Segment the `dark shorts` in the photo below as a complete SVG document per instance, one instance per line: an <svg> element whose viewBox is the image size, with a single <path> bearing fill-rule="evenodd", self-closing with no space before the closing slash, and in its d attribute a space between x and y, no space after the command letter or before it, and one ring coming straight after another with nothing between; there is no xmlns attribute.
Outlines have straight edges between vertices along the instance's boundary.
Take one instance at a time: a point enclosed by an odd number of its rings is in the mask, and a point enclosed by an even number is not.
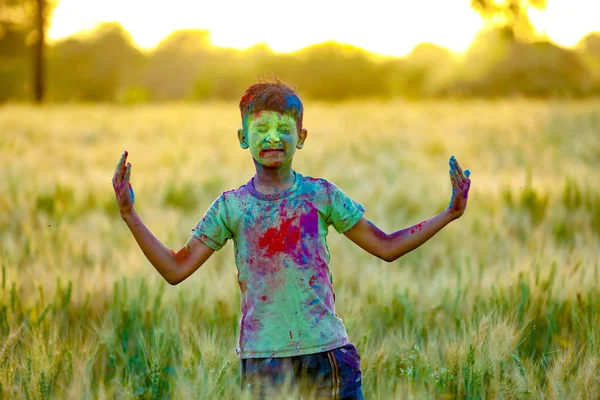
<svg viewBox="0 0 600 400"><path fill-rule="evenodd" d="M254 358L241 360L241 381L242 391L248 391L253 394L252 399L258 398L263 399L268 398L278 391L288 389L296 393L300 393L303 399L351 399L364 400L362 389L362 379L360 367L360 357L354 345L349 344L326 352L291 357L275 358Z"/></svg>

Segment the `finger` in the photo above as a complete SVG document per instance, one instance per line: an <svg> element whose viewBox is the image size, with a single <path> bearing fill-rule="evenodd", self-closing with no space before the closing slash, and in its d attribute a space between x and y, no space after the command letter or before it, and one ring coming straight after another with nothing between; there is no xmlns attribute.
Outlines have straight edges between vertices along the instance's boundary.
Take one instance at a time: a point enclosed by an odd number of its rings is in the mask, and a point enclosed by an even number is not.
<svg viewBox="0 0 600 400"><path fill-rule="evenodd" d="M451 156L448 161L450 168L449 172L452 180L453 186L453 187L457 187L455 185L456 177L454 176L454 172L455 168L453 160L455 156Z"/></svg>
<svg viewBox="0 0 600 400"><path fill-rule="evenodd" d="M126 163L128 154L129 153L125 150L122 156L121 168L123 172L124 173L125 173L126 167Z"/></svg>
<svg viewBox="0 0 600 400"><path fill-rule="evenodd" d="M460 166L457 161L456 158L453 158L453 160L454 166L457 172L457 175L460 179L462 181L466 180L466 178L461 167Z"/></svg>
<svg viewBox="0 0 600 400"><path fill-rule="evenodd" d="M462 191L463 187L465 183L466 182L462 181L457 171L455 170L453 170L453 174L455 186L456 191Z"/></svg>
<svg viewBox="0 0 600 400"><path fill-rule="evenodd" d="M124 161L126 157L126 152L123 152L121 155L117 164L117 168L116 169L117 171L121 171L123 168Z"/></svg>
<svg viewBox="0 0 600 400"><path fill-rule="evenodd" d="M457 171L459 171L459 169L462 173L462 171L458 165L457 161L454 155L452 155L449 160L449 164L451 168L452 171L456 171L457 173L455 179L456 177L457 183L458 183L462 182L463 178L462 180L461 173Z"/></svg>
<svg viewBox="0 0 600 400"><path fill-rule="evenodd" d="M464 171L465 174L468 179L470 176L470 169L469 171L468 169Z"/></svg>
<svg viewBox="0 0 600 400"><path fill-rule="evenodd" d="M456 167L454 164L451 170L453 173L455 180L459 186L464 182L464 181L456 168Z"/></svg>
<svg viewBox="0 0 600 400"><path fill-rule="evenodd" d="M460 178L460 182L462 183L464 183L468 182L468 179L462 170L459 173L457 170L457 174Z"/></svg>
<svg viewBox="0 0 600 400"><path fill-rule="evenodd" d="M451 181L453 188L458 190L459 188L458 181L457 183L456 177L453 170L450 170L449 172Z"/></svg>
<svg viewBox="0 0 600 400"><path fill-rule="evenodd" d="M125 151L121 156L117 164L117 165L114 176L114 184L118 187L121 183L123 178L124 170L123 165L126 155Z"/></svg>
<svg viewBox="0 0 600 400"><path fill-rule="evenodd" d="M119 188L120 181L119 176L118 176L119 174L116 170L112 180L113 189L117 190L118 186Z"/></svg>
<svg viewBox="0 0 600 400"><path fill-rule="evenodd" d="M125 185L129 185L129 183L131 172L131 163L127 163L126 169L125 172L123 179L122 185L125 186Z"/></svg>

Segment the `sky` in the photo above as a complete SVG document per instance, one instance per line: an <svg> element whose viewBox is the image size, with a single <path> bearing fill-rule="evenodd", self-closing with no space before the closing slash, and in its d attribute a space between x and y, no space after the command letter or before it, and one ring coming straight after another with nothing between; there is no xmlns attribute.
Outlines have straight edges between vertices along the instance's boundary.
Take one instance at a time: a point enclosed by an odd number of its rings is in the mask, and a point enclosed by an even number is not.
<svg viewBox="0 0 600 400"><path fill-rule="evenodd" d="M91 30L100 22L117 21L125 27L140 48L149 49L155 46L172 31L180 29L206 29L210 31L212 42L217 46L243 49L258 43L266 43L276 52L294 51L313 44L331 40L352 44L381 55L402 56L410 52L420 42L431 42L457 52L465 51L483 25L482 19L470 6L470 0L299 0L295 2L283 2L279 0L220 0L216 1L184 0L157 1L153 0L59 0L49 31L50 40L56 40L78 32ZM563 46L572 46L588 33L600 30L600 0L549 0L544 12L532 11L530 16L538 31L543 32L554 42Z"/></svg>

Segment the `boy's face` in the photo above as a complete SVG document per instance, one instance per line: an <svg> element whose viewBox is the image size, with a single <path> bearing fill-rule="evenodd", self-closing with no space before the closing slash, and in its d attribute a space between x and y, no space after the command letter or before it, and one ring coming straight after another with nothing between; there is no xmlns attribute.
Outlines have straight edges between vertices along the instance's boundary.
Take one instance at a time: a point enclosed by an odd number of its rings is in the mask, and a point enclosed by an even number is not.
<svg viewBox="0 0 600 400"><path fill-rule="evenodd" d="M266 110L248 117L247 126L247 133L242 129L238 129L238 138L240 142L240 146L245 149L249 148L253 159L264 167L273 167L277 168L282 166L291 164L296 149L301 149L306 139L307 133L306 128L298 132L295 120L291 115L283 115L275 111L268 111Z"/></svg>

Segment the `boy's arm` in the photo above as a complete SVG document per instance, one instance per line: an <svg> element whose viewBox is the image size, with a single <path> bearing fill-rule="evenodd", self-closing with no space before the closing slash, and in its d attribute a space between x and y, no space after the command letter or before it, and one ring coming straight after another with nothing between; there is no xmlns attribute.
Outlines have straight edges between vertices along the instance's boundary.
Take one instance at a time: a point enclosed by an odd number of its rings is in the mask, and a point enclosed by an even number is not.
<svg viewBox="0 0 600 400"><path fill-rule="evenodd" d="M363 217L351 229L344 233L349 239L368 252L390 263L405 254L417 248L428 240L450 222L461 217L465 211L471 182L469 178L470 170L463 171L453 155L449 161L450 168L449 172L452 186L452 196L448 208L433 217L408 228L395 232L389 235L385 233Z"/></svg>
<svg viewBox="0 0 600 400"><path fill-rule="evenodd" d="M372 223L363 217L349 230L343 234L360 247L375 256L389 262L393 261L423 244L454 219L446 209L437 215L416 225L398 231L388 235Z"/></svg>
<svg viewBox="0 0 600 400"><path fill-rule="evenodd" d="M126 223L146 257L166 281L173 285L180 283L195 271L211 256L214 251L199 240L193 237L189 239L182 249L176 253L159 241L145 225L135 211L134 206L134 194L130 183L131 163L126 163L128 152L124 151L118 163L112 182L121 217Z"/></svg>
<svg viewBox="0 0 600 400"><path fill-rule="evenodd" d="M172 285L176 285L188 277L206 262L215 251L194 237L191 237L185 245L177 252L175 252L164 245L145 225L134 210L129 214L121 216L129 228L138 244L148 260L168 283Z"/></svg>

